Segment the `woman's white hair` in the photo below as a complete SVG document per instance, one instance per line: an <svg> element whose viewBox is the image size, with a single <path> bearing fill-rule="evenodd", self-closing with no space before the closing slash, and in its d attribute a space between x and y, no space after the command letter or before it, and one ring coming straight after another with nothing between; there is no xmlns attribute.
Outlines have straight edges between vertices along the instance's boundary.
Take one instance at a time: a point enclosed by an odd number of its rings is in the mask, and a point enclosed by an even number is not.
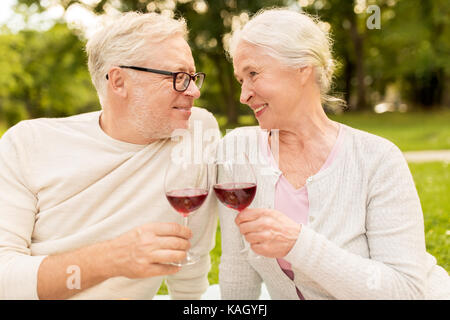
<svg viewBox="0 0 450 320"><path fill-rule="evenodd" d="M147 45L150 43L157 43L175 35L179 35L186 39L188 34L186 23L183 17L177 20L157 13L147 13L130 12L112 17L105 17L109 20L104 27L93 35L87 43L86 48L88 56L88 66L92 81L96 89L100 100L100 104L104 106L107 84L106 75L111 67L121 65L139 65L145 63L149 58L149 54Z"/></svg>
<svg viewBox="0 0 450 320"><path fill-rule="evenodd" d="M311 16L305 13L301 13L283 8L274 8L270 9L262 9L257 13L241 28L233 32L229 42L228 55L233 59L238 43L242 40L265 49L266 53L279 61L284 65L290 67L298 68L306 66L311 66L315 69L316 81L321 90L322 101L340 104L346 104L341 99L335 98L327 95L331 87L335 64L331 53L332 41L328 33L320 28L318 19Z"/></svg>

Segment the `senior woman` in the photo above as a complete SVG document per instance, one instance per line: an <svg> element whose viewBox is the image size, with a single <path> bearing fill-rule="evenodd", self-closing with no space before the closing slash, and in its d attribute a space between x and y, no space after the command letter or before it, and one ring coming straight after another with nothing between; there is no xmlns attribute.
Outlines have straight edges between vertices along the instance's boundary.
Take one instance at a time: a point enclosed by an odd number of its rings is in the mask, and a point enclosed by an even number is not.
<svg viewBox="0 0 450 320"><path fill-rule="evenodd" d="M419 198L407 164L399 149L387 140L333 121L326 116L322 104L330 87L334 65L330 50L331 42L327 34L319 28L318 22L307 15L284 9L273 9L259 12L243 28L232 35L229 52L232 59L236 77L242 86L240 100L254 111L260 127L238 128L225 136L221 143L222 148L237 137L256 133L258 138L258 159L264 160L252 165L258 180L257 192L252 205L237 215L221 205L222 254L219 275L222 299L258 299L262 281L273 299L425 299L450 298L449 276L444 269L436 265L436 259L426 252L423 217ZM241 234L252 250L242 250Z"/></svg>

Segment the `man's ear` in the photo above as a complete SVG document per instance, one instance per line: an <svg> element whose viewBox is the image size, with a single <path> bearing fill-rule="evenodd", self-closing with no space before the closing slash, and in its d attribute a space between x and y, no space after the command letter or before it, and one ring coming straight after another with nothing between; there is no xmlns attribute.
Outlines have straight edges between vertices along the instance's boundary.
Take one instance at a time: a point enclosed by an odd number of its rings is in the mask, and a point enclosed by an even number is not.
<svg viewBox="0 0 450 320"><path fill-rule="evenodd" d="M108 84L113 92L117 95L122 96L120 97L126 98L128 93L127 91L126 80L126 75L124 71L123 73L123 70L119 68L113 68L109 71L108 76Z"/></svg>

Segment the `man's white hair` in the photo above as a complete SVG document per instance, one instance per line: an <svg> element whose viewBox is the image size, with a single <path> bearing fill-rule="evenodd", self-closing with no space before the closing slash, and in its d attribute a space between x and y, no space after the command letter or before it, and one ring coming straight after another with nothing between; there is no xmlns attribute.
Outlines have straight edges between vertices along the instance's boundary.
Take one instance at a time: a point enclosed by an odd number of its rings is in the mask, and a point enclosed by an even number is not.
<svg viewBox="0 0 450 320"><path fill-rule="evenodd" d="M105 102L107 85L106 75L111 67L121 65L140 65L149 60L148 44L160 42L175 35L179 35L187 40L188 31L185 20L181 18L177 20L157 13L147 13L129 12L111 18L102 29L95 33L87 42L86 49L88 56L88 66L92 81L97 91L102 108Z"/></svg>
<svg viewBox="0 0 450 320"><path fill-rule="evenodd" d="M305 13L301 13L283 8L273 8L271 9L264 9L255 14L243 27L233 32L229 42L228 55L233 59L238 43L242 40L260 47L269 55L281 62L283 65L296 68L307 66L311 66L315 69L316 81L321 91L322 99L327 102L335 102L342 104L342 100L328 96L327 94L330 89L335 68L335 64L331 53L332 41L328 33L320 28L319 24L319 20Z"/></svg>

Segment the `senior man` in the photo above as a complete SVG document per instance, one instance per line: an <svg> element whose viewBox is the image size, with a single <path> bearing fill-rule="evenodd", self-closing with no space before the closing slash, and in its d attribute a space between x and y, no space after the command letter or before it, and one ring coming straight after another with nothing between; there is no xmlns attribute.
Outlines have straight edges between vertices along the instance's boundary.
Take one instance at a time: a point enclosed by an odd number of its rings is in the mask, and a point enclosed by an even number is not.
<svg viewBox="0 0 450 320"><path fill-rule="evenodd" d="M213 248L217 217L211 201L196 213L188 228L181 225L181 217L174 213L164 196L164 171L177 142L170 138L175 129L184 129L192 135L194 127L212 131L220 136L217 123L212 115L204 109L193 107L194 100L200 96L200 90L205 74L196 72L193 57L187 41L187 29L184 19L177 20L156 14L127 13L122 15L94 35L87 44L89 70L102 107L100 111L55 119L46 118L23 121L8 130L0 141L0 299L151 299L157 292L165 276L172 299L198 299L208 286L207 274L210 267L209 251ZM185 258L188 248L201 257L195 264L181 267L170 264ZM204 140L202 148L211 147L215 140Z"/></svg>

